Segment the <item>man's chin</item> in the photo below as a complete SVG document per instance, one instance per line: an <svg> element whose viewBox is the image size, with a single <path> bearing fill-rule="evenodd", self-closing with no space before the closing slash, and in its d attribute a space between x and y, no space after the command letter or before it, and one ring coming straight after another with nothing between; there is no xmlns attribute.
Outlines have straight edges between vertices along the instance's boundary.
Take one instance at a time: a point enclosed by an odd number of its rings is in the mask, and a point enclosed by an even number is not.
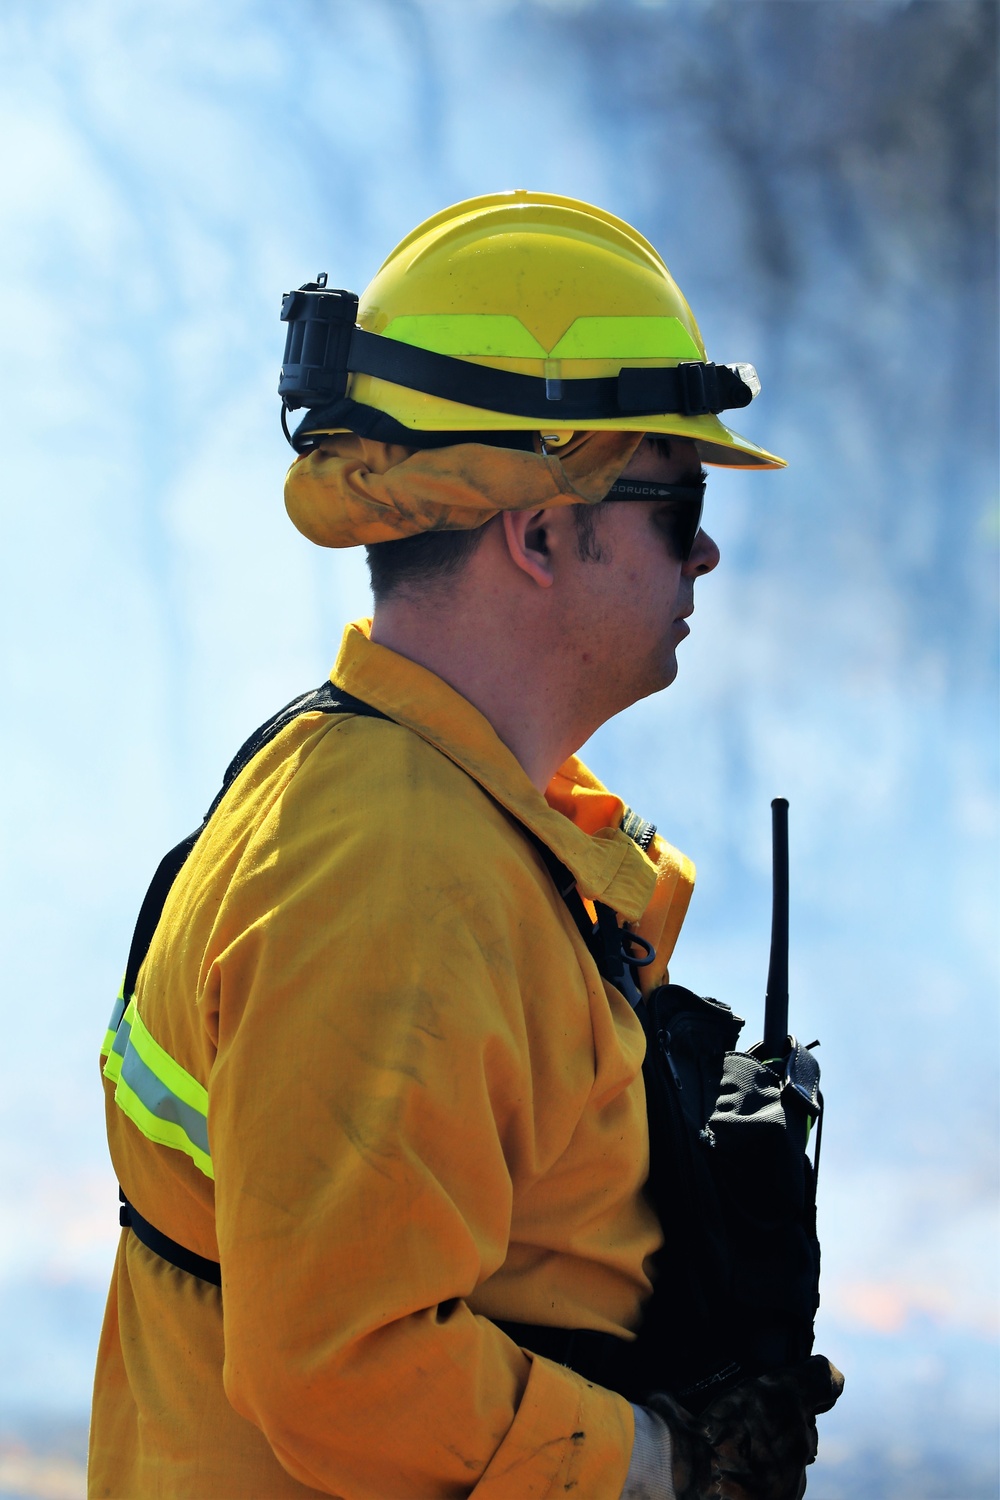
<svg viewBox="0 0 1000 1500"><path fill-rule="evenodd" d="M658 690L662 690L668 687L676 680L678 673L678 663L675 651L671 651L668 658L662 665L661 681Z"/></svg>
<svg viewBox="0 0 1000 1500"><path fill-rule="evenodd" d="M657 694L670 686L676 679L678 672L678 667L676 656L672 653L666 661L657 662L648 675L646 688L631 701L639 701L644 698Z"/></svg>

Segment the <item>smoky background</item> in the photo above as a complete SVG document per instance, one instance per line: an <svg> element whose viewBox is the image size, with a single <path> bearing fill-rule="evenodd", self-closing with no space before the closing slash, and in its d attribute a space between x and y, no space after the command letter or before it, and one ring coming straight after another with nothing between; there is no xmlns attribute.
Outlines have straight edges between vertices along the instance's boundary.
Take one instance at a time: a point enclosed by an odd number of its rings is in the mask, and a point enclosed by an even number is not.
<svg viewBox="0 0 1000 1500"><path fill-rule="evenodd" d="M808 1488L815 1500L975 1500L996 1494L997 1318L997 8L979 0L614 0L507 3L497 0L152 0L9 0L0 15L2 504L3 1048L0 1129L0 1495L82 1495L81 1454L93 1361L117 1234L116 1192L104 1145L97 1053L145 883L162 852L199 820L234 749L276 706L327 675L344 622L370 608L361 556L318 553L290 528L280 501L287 451L276 420L280 293L321 271L359 292L393 244L422 218L460 197L517 185L576 195L622 215L657 245L696 312L711 358L755 362L764 393L736 426L790 461L783 474L712 473L706 517L724 562L702 585L676 686L607 725L583 751L591 767L698 863L699 885L672 969L675 979L728 1001L759 1034L766 974L770 797L791 799L793 1029L820 1039L828 1115L820 1189L825 1266L818 1343L848 1374Z"/></svg>

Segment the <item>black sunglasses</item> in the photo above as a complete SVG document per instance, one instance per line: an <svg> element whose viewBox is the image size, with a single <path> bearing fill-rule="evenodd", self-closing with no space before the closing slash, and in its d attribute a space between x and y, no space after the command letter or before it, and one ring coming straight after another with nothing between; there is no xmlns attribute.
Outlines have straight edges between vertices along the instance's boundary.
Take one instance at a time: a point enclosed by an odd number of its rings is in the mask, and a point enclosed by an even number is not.
<svg viewBox="0 0 1000 1500"><path fill-rule="evenodd" d="M666 484L649 481L619 479L608 492L604 499L621 501L638 500L662 502L665 508L662 514L663 527L670 552L683 563L689 560L701 525L706 481L693 485Z"/></svg>

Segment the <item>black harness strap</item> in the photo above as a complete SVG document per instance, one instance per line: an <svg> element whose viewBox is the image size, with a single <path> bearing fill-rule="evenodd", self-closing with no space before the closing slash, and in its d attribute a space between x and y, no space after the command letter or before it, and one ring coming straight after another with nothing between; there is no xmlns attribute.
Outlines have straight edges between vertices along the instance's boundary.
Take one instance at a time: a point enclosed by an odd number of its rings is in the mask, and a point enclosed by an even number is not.
<svg viewBox="0 0 1000 1500"><path fill-rule="evenodd" d="M119 1220L121 1226L129 1228L147 1248L174 1267L215 1286L221 1287L221 1267L219 1263L196 1254L164 1234L143 1217L126 1198L124 1192L119 1188L120 1207Z"/></svg>
<svg viewBox="0 0 1000 1500"><path fill-rule="evenodd" d="M589 1329L568 1329L546 1325L536 1325L498 1319L493 1322L518 1346L570 1368L585 1379L614 1390L630 1399L639 1400L644 1391L642 1382L634 1368L634 1344L612 1334Z"/></svg>

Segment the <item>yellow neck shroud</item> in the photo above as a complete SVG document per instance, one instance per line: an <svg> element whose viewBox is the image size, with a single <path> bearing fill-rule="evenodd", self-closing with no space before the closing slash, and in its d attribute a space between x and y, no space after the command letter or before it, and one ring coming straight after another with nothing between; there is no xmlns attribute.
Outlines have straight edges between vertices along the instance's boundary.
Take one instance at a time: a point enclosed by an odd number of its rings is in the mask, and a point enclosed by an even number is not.
<svg viewBox="0 0 1000 1500"><path fill-rule="evenodd" d="M559 447L558 454L506 449L479 443L462 443L428 450L378 442L345 432L328 435L318 447L295 461L287 474L284 495L286 508L295 527L315 544L335 548L374 544L435 530L467 530L477 528L501 511L596 503L603 499L643 439L642 432L586 431L574 435Z"/></svg>

